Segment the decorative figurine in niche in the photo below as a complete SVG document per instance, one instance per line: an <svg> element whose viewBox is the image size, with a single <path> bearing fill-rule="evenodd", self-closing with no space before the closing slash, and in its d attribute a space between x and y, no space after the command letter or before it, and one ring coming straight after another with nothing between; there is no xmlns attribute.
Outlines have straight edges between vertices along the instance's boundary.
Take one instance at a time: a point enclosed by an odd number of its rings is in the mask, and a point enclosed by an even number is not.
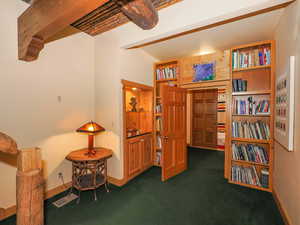
<svg viewBox="0 0 300 225"><path fill-rule="evenodd" d="M131 97L130 101L129 105L130 104L132 108L131 111L132 112L137 112L137 108L136 110L137 105L137 101L135 96Z"/></svg>

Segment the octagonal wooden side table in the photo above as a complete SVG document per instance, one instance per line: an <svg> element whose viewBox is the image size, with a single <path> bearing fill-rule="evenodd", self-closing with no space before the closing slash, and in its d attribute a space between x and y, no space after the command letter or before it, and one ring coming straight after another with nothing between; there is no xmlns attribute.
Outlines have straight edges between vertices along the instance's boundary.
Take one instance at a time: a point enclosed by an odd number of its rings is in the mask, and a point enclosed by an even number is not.
<svg viewBox="0 0 300 225"><path fill-rule="evenodd" d="M106 191L109 192L108 184L107 179L107 159L112 157L112 150L104 148L94 148L95 154L91 155L87 154L88 150L86 147L85 149L81 149L73 151L66 156L66 159L72 162L72 187L70 193L73 191L73 188L77 189L79 193L79 197L76 203L80 203L80 199L81 191L92 190L94 191L94 199L97 200L97 196L96 191L100 186L105 185Z"/></svg>

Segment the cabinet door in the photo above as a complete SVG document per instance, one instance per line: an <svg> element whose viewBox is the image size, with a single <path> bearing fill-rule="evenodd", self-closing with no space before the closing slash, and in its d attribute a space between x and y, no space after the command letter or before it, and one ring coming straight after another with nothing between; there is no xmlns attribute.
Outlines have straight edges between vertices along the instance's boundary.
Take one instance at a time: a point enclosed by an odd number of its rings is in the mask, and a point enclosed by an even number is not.
<svg viewBox="0 0 300 225"><path fill-rule="evenodd" d="M186 98L187 100L186 90L181 88L175 87L163 86L161 90L162 94L163 116L163 121L162 136L163 140L162 163L162 180L164 181L182 172L187 169L187 158L186 135Z"/></svg>
<svg viewBox="0 0 300 225"><path fill-rule="evenodd" d="M148 135L141 139L141 140L143 144L142 150L143 162L143 169L146 169L152 165L152 160L153 162L152 156L153 158L153 153L152 148L153 150L152 141L152 135Z"/></svg>
<svg viewBox="0 0 300 225"><path fill-rule="evenodd" d="M135 138L128 140L128 149L127 147L128 153L128 176L129 178L134 176L140 172L142 168L142 154L141 156L142 150L141 152L142 147L142 143L140 139L141 138Z"/></svg>

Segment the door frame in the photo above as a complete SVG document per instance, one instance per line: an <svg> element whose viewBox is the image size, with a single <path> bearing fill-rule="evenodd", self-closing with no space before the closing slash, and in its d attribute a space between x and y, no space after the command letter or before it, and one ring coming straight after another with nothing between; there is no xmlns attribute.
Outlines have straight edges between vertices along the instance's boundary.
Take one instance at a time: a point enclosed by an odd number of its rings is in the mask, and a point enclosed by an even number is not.
<svg viewBox="0 0 300 225"><path fill-rule="evenodd" d="M188 93L187 98L187 105L192 104L189 100L189 96L190 92L198 90L209 89L222 88L226 89L226 123L225 132L226 134L225 139L224 160L224 178L229 179L230 173L230 166L229 168L230 162L230 142L229 138L230 130L230 126L231 120L230 113L232 109L231 98L232 93L230 79L229 79L224 80L204 81L203 82L184 84L179 87L187 89ZM187 107L188 110L187 115L187 134L191 136L191 128L192 119L191 114L192 112L192 108ZM189 148L190 147L194 147L196 146L191 146L190 140L187 140Z"/></svg>

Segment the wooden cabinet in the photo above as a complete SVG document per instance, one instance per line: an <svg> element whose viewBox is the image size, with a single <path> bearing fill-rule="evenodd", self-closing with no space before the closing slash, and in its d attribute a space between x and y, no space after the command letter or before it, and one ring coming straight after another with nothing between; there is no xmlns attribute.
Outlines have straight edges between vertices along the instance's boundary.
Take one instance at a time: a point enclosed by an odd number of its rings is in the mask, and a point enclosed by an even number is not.
<svg viewBox="0 0 300 225"><path fill-rule="evenodd" d="M142 145L141 138L132 138L127 141L127 158L128 164L127 162L128 167L127 176L129 177L133 177L139 173L141 172L142 166L142 156L141 158L142 150Z"/></svg>
<svg viewBox="0 0 300 225"><path fill-rule="evenodd" d="M125 151L126 162L127 168L125 172L128 179L131 179L136 176L140 173L152 166L153 162L152 155L153 157L153 151L152 144L153 140L152 138L152 134L147 134L149 135L144 135L137 137L127 139L127 147Z"/></svg>
<svg viewBox="0 0 300 225"><path fill-rule="evenodd" d="M153 87L129 81L122 80L123 88L123 119L124 157L124 177L121 184L124 184L144 171L152 166L153 166L153 117Z"/></svg>
<svg viewBox="0 0 300 225"><path fill-rule="evenodd" d="M142 143L142 165L143 169L146 169L152 166L153 164L153 140L152 135L145 135L144 138L141 139Z"/></svg>

